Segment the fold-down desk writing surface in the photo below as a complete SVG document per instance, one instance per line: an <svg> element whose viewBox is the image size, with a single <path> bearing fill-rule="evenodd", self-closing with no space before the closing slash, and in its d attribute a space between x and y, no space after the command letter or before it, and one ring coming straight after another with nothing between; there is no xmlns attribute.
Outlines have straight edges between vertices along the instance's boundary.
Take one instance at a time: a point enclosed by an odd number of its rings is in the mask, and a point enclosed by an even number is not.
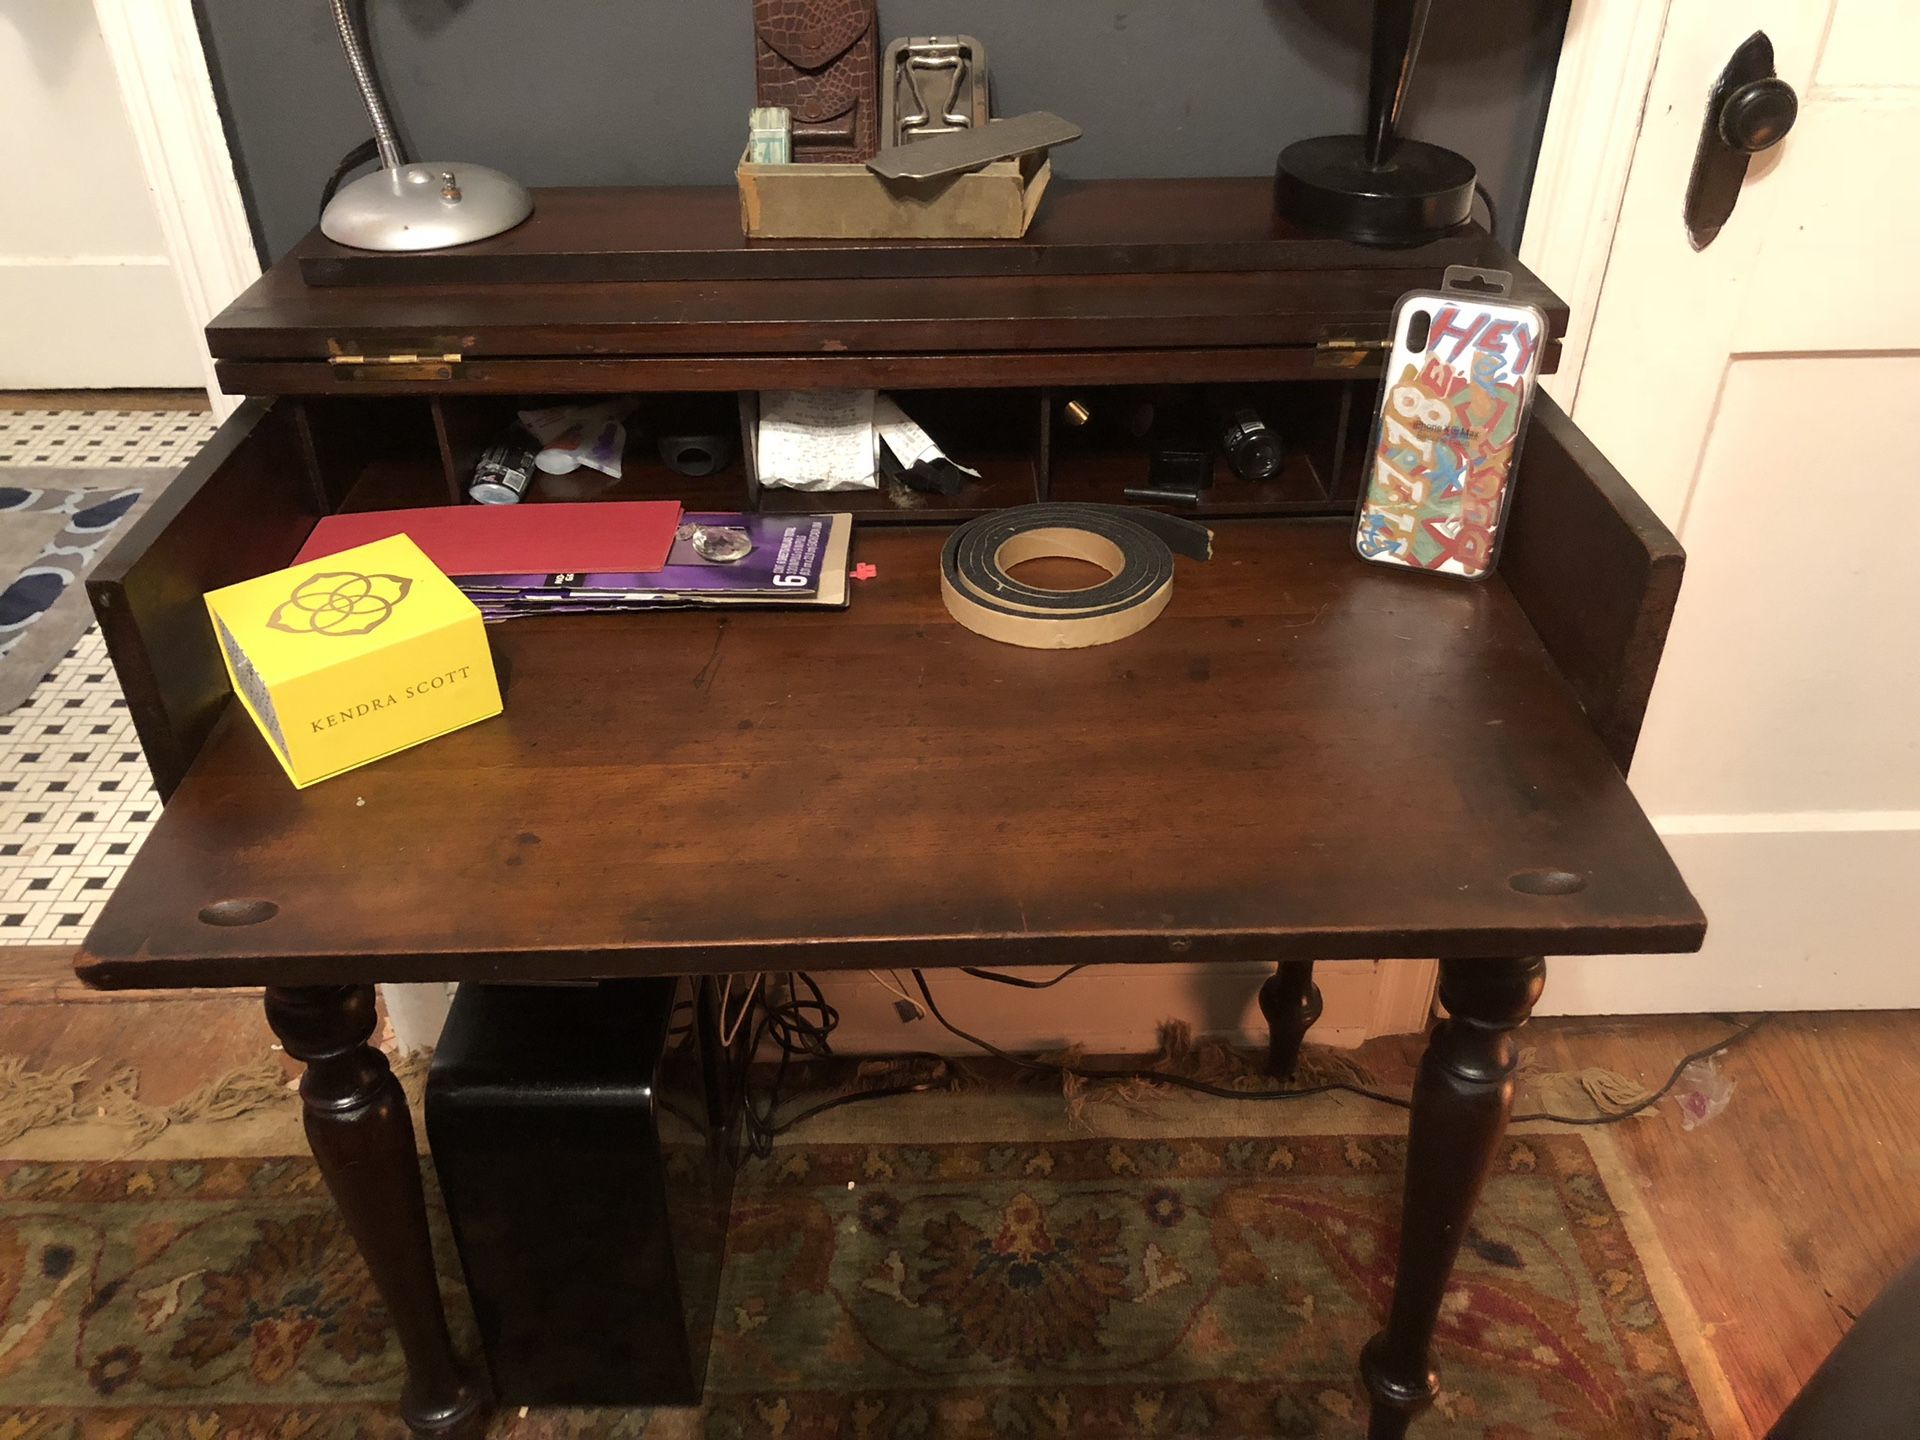
<svg viewBox="0 0 1920 1440"><path fill-rule="evenodd" d="M951 623L938 596L939 531L862 531L855 557L878 566L847 613L704 613L528 619L492 631L507 705L503 716L299 793L287 785L246 716L231 706L91 933L79 969L98 986L565 978L758 969L1164 959L1455 956L1695 950L1705 929L1698 906L1507 588L1384 572L1354 560L1345 523L1250 522L1220 528L1211 563L1180 562L1169 610L1143 633L1107 648L1044 653L996 645Z"/></svg>

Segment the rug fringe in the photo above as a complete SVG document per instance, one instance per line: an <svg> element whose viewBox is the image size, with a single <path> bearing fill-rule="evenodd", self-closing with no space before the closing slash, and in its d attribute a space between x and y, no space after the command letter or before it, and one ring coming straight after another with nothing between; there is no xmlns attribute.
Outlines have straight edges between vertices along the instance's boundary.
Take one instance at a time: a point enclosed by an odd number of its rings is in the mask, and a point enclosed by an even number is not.
<svg viewBox="0 0 1920 1440"><path fill-rule="evenodd" d="M1159 1025L1157 1052L1141 1069L1237 1091L1296 1090L1340 1083L1375 1089L1377 1082L1371 1072L1349 1053L1317 1045L1303 1047L1294 1077L1278 1084L1262 1070L1259 1056L1219 1039L1196 1041L1189 1021L1168 1018ZM1111 1103L1135 1115L1144 1113L1151 1102L1179 1092L1174 1087L1161 1085L1142 1075L1108 1082L1073 1073L1061 1076L1063 1101L1069 1122L1090 1130L1090 1107ZM1072 1046L1040 1058L1072 1068L1084 1061L1084 1047Z"/></svg>
<svg viewBox="0 0 1920 1440"><path fill-rule="evenodd" d="M216 1123L243 1118L288 1099L288 1083L277 1059L270 1055L219 1076L168 1107L156 1106L140 1098L141 1073L136 1065L117 1064L99 1083L90 1086L95 1064L92 1060L44 1071L32 1070L20 1056L0 1056L0 1145L8 1144L34 1131L73 1125L107 1124L133 1131L129 1148L139 1148L178 1123Z"/></svg>
<svg viewBox="0 0 1920 1440"><path fill-rule="evenodd" d="M137 1066L120 1063L95 1083L95 1060L42 1071L30 1068L21 1056L0 1056L0 1145L10 1144L31 1132L70 1126L107 1125L130 1131L126 1149L136 1150L179 1124L219 1124L243 1119L294 1103L293 1088L277 1055L269 1054L219 1075L168 1106L158 1106L140 1098L141 1072ZM411 1101L417 1103L423 1090L430 1053L393 1057L393 1067Z"/></svg>
<svg viewBox="0 0 1920 1440"><path fill-rule="evenodd" d="M223 1123L247 1118L292 1101L294 1088L276 1054L223 1073L167 1107L141 1100L139 1067L121 1064L91 1088L94 1061L42 1071L31 1070L21 1057L0 1056L0 1146L33 1131L62 1126L105 1123L131 1132L127 1149L136 1150L178 1124ZM1299 1089L1334 1083L1374 1086L1373 1075L1349 1054L1317 1046L1305 1046L1295 1078L1279 1087L1259 1068L1258 1057L1218 1040L1196 1041L1187 1021L1169 1020L1160 1025L1158 1053L1142 1068L1235 1090ZM1090 1108L1111 1105L1136 1115L1174 1091L1141 1075L1108 1081L1069 1073L1059 1079L1065 1114L1074 1125L1090 1130ZM855 1089L870 1089L908 1082L930 1082L952 1092L976 1088L984 1082L961 1061L917 1057L909 1060L867 1061L858 1068ZM432 1051L416 1050L387 1056L412 1109L421 1107ZM1084 1046L1074 1045L1038 1058L1074 1069L1085 1062ZM1592 1080L1595 1105L1618 1093L1620 1109L1634 1100L1602 1080ZM1588 1071L1581 1076L1606 1076L1612 1072Z"/></svg>
<svg viewBox="0 0 1920 1440"><path fill-rule="evenodd" d="M268 1054L250 1066L230 1072L199 1088L165 1110L165 1117L171 1123L222 1122L240 1118L271 1105L285 1102L288 1096L288 1078L278 1059Z"/></svg>
<svg viewBox="0 0 1920 1440"><path fill-rule="evenodd" d="M397 1053L388 1052L390 1067L400 1083L411 1111L418 1115L424 1104L424 1092L433 1055L432 1049L416 1049Z"/></svg>
<svg viewBox="0 0 1920 1440"><path fill-rule="evenodd" d="M0 1145L10 1143L32 1131L67 1120L75 1111L77 1098L93 1068L92 1060L47 1071L31 1071L22 1057L0 1056Z"/></svg>
<svg viewBox="0 0 1920 1440"><path fill-rule="evenodd" d="M138 1097L140 1071L132 1065L119 1065L111 1072L101 1089L90 1101L76 1107L76 1119L100 1119L112 1124L128 1127L135 1132L128 1148L136 1148L147 1143L166 1130L171 1122L165 1111L141 1101Z"/></svg>
<svg viewBox="0 0 1920 1440"><path fill-rule="evenodd" d="M1608 1115L1619 1115L1636 1108L1651 1099L1652 1091L1620 1073L1605 1067L1594 1066L1572 1071L1549 1071L1525 1077L1538 1100L1525 1108L1582 1118L1596 1118ZM1650 1108L1641 1114L1652 1113Z"/></svg>

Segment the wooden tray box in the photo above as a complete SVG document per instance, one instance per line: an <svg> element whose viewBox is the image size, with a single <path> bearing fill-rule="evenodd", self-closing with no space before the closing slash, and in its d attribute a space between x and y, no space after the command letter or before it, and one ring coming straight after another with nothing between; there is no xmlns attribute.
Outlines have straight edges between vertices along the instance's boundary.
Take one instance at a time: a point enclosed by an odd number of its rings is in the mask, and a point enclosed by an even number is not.
<svg viewBox="0 0 1920 1440"><path fill-rule="evenodd" d="M992 163L978 170L925 182L888 182L861 164L753 164L744 155L736 172L744 231L749 238L850 240L1017 239L1025 235L1051 178L1050 160L1043 154Z"/></svg>

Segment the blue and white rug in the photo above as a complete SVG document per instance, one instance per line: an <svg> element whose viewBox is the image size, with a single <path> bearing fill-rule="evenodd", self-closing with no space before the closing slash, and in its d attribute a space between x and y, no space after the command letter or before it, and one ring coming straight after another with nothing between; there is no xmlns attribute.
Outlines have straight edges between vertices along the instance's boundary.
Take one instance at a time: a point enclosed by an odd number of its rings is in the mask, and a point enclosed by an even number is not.
<svg viewBox="0 0 1920 1440"><path fill-rule="evenodd" d="M46 469L10 466L0 470L0 716L18 707L92 623L83 583L90 570L171 475L163 470Z"/></svg>
<svg viewBox="0 0 1920 1440"><path fill-rule="evenodd" d="M44 676L25 699L0 710L0 954L9 946L74 946L92 924L159 812L131 718L97 629L91 627L45 661L39 659L64 617L88 618L84 595L70 582L12 646L21 665L0 658L0 672L21 670L29 681ZM12 567L0 575L0 591L41 554L48 540L67 527L64 493L94 492L108 500L134 487L154 497L195 454L216 426L205 412L102 409L0 411L0 488L45 492L55 507L0 512L0 552L13 557ZM99 539L89 534L78 543L96 547L81 568L97 563L130 528L147 498L141 498ZM37 658L24 664L28 646Z"/></svg>

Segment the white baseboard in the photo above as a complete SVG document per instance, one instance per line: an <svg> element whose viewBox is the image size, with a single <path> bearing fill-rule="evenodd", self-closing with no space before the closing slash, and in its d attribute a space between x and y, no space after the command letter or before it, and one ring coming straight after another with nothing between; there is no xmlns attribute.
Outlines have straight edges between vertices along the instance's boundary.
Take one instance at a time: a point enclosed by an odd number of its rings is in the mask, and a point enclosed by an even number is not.
<svg viewBox="0 0 1920 1440"><path fill-rule="evenodd" d="M1920 907L1908 902L1920 885L1920 830L1905 813L1877 816L1837 817L1729 817L1775 827L1744 833L1700 823L1701 816L1657 825L1709 920L1706 948L1700 955L1552 959L1539 1014L1625 1014L1781 1010L1920 1008Z"/></svg>

